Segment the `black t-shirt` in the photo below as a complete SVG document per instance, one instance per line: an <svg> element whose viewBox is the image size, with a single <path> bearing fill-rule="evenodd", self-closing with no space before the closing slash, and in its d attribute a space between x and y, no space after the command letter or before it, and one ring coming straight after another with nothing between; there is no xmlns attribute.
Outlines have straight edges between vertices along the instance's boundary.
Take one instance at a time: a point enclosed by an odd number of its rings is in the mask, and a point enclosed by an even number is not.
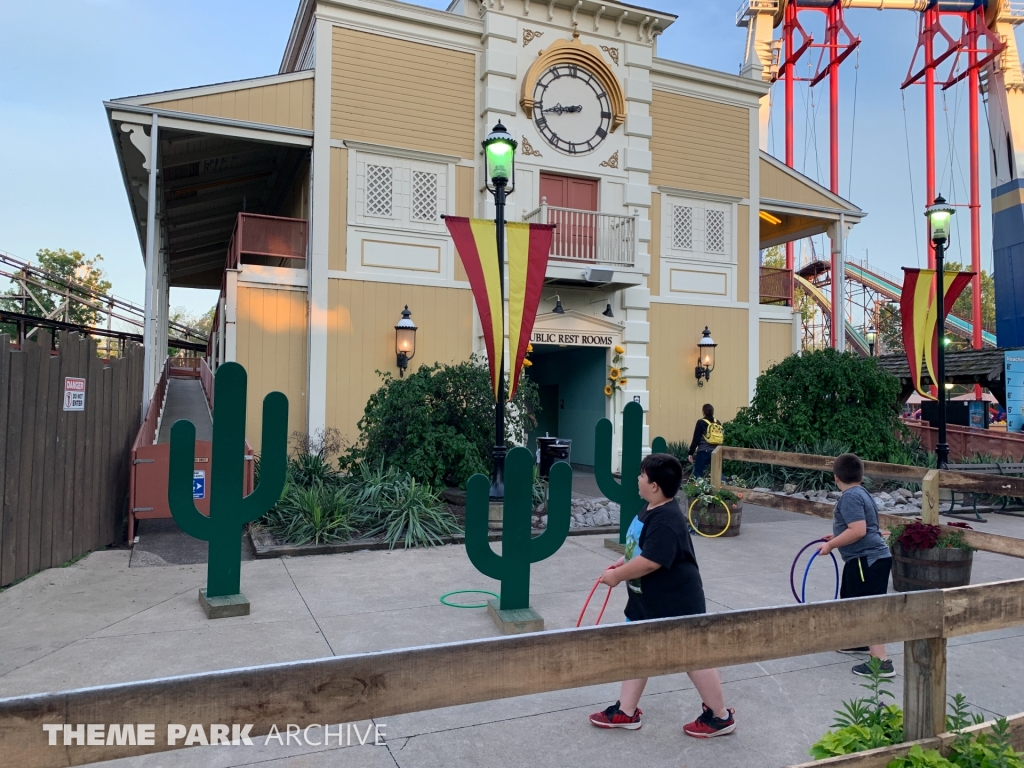
<svg viewBox="0 0 1024 768"><path fill-rule="evenodd" d="M660 565L658 569L648 575L627 582L628 598L625 615L631 621L701 614L706 612L705 597L693 546L682 512L676 500L672 500L660 506L642 510L633 521L627 533L626 550L627 561L639 555Z"/></svg>

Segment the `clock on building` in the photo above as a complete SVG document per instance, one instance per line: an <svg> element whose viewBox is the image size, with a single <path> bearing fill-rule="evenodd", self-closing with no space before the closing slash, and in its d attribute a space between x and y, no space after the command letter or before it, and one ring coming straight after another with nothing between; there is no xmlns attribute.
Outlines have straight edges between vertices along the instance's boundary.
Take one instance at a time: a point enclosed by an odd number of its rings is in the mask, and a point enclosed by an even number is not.
<svg viewBox="0 0 1024 768"><path fill-rule="evenodd" d="M579 65L568 63L551 66L538 78L533 91L533 120L538 131L547 143L557 150L570 155L586 154L594 150L604 141L611 129L613 114L610 98L598 77Z"/></svg>
<svg viewBox="0 0 1024 768"><path fill-rule="evenodd" d="M597 48L581 42L575 31L572 41L558 40L541 53L523 78L520 105L546 143L558 151L573 156L589 154L625 121L625 102L622 87L616 75Z"/></svg>

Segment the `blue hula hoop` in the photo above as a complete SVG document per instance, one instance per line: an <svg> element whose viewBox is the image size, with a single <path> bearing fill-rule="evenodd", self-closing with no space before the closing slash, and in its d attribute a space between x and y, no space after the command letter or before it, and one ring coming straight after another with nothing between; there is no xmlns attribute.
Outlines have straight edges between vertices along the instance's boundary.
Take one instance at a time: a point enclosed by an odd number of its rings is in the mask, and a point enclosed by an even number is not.
<svg viewBox="0 0 1024 768"><path fill-rule="evenodd" d="M815 558L819 555L819 551L815 550L809 560L805 569L802 583L801 598L799 601L802 604L806 603L806 591L807 581L811 566ZM834 566L836 579L835 593L833 599L839 599L840 583L840 579L838 563L833 552L831 551L828 553L831 558Z"/></svg>

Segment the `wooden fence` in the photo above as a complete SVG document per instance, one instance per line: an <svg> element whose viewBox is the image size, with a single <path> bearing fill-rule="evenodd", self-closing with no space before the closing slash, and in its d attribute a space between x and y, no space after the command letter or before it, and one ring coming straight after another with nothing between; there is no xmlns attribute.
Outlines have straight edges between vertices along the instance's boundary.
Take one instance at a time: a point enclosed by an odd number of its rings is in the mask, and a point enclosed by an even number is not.
<svg viewBox="0 0 1024 768"><path fill-rule="evenodd" d="M0 586L120 540L126 508L128 476L127 452L139 427L143 380L143 357L140 345L128 344L124 357L105 362L98 357L95 340L60 331L54 351L51 336L40 328L37 341L25 341L20 351L11 349L7 335L0 335L0 552ZM69 377L85 380L84 410L64 410L65 380Z"/></svg>
<svg viewBox="0 0 1024 768"><path fill-rule="evenodd" d="M1024 579L981 585L821 603L725 612L698 616L562 630L196 674L0 700L0 755L19 768L57 768L174 749L167 741L167 724L252 724L250 736L267 735L273 726L342 723L571 688L831 651L839 647L904 642L904 726L907 740L934 737L945 729L946 693L946 645L949 638L1024 624ZM154 746L105 744L49 746L44 724L120 724L126 722L155 724Z"/></svg>
<svg viewBox="0 0 1024 768"><path fill-rule="evenodd" d="M942 470L876 462L864 462L865 477L920 484L923 490L921 515L923 522L939 525L939 492L942 487L955 491L1024 497L1024 478ZM716 488L725 487L734 492L743 494L744 502L829 519L833 516L833 505L766 492L760 492L723 485L723 462L730 460L831 472L834 458L830 457L723 446L718 446L711 455L711 483ZM1024 559L1024 540L966 529L962 533L967 544L980 550ZM881 513L878 520L883 527L908 522L906 517Z"/></svg>

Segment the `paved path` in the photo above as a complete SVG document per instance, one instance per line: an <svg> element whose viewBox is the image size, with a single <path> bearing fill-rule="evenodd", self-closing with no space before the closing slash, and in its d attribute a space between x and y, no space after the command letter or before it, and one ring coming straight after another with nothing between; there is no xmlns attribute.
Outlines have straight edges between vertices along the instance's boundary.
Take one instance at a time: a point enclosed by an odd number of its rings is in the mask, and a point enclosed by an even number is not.
<svg viewBox="0 0 1024 768"><path fill-rule="evenodd" d="M48 570L0 594L0 697L203 671L494 636L494 626L483 610L455 610L438 604L441 593L458 588L494 589L495 584L474 571L461 546L430 549L243 562L242 588L252 601L252 616L208 621L197 604L196 591L205 581L204 565L129 568L129 551L97 552L71 567ZM700 703L685 674L653 679L643 701L644 727L640 732L600 731L587 724L586 716L616 700L617 685L604 685L386 718L380 724L387 746L301 747L256 739L256 746L196 748L109 764L134 768L225 768L229 766L395 768L445 766L618 767L627 761L686 768L773 768L803 761L808 747L827 729L840 702L863 693L849 670L855 659L833 652L722 669L728 703L737 710L739 729L730 737L700 742L682 735L680 724L696 716ZM712 612L792 603L788 582L790 560L800 546L830 530L828 521L750 507L739 538L695 542ZM962 692L987 715L1024 712L1024 629L1020 628L950 640L949 693ZM599 536L570 538L556 556L533 567L533 603L552 628L571 627L594 578L613 557ZM974 582L1024 577L1024 561L978 552L974 570ZM1024 537L1024 520L993 515L984 530ZM830 598L829 568L812 587L814 600ZM625 594L618 588L605 619L619 622ZM902 671L901 646L889 648ZM891 688L901 698L903 680L896 678Z"/></svg>

